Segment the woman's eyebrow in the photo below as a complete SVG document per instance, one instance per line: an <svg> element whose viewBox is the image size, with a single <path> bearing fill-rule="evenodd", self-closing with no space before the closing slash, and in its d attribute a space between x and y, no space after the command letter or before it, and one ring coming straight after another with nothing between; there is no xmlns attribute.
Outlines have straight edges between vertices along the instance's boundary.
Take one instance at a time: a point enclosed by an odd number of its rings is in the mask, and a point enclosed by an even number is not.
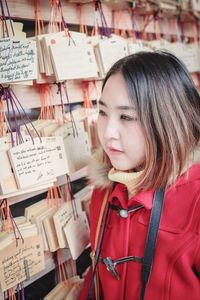
<svg viewBox="0 0 200 300"><path fill-rule="evenodd" d="M114 107L119 110L134 110L136 109L132 106L121 105ZM105 103L101 100L99 100L99 105L101 105L105 107L107 107L106 103Z"/></svg>
<svg viewBox="0 0 200 300"><path fill-rule="evenodd" d="M108 106L101 100L99 100L99 104L106 107Z"/></svg>

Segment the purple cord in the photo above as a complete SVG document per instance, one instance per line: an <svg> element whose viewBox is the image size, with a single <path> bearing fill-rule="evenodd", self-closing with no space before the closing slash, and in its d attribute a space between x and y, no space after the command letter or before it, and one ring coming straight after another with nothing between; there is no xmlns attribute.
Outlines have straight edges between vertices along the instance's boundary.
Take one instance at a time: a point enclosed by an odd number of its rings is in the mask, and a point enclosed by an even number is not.
<svg viewBox="0 0 200 300"><path fill-rule="evenodd" d="M63 110L64 104L62 95L61 84L60 82L58 83L57 84L58 89L57 94L61 95L60 96L61 103L62 109L62 113L64 118L64 108Z"/></svg>
<svg viewBox="0 0 200 300"><path fill-rule="evenodd" d="M15 221L9 209L9 212L12 224L13 230L15 236L16 242L16 246L18 246L18 240L21 239L22 241L22 243L24 243L24 239ZM20 238L18 238L16 234L16 230L18 231Z"/></svg>
<svg viewBox="0 0 200 300"><path fill-rule="evenodd" d="M0 0L1 9L2 13L2 17L3 21L2 19L3 34L3 38L5 38L5 30L7 32L7 36L9 36L7 25L6 20L4 9L2 0Z"/></svg>
<svg viewBox="0 0 200 300"><path fill-rule="evenodd" d="M8 0L5 0L5 2L6 6L9 19L10 23L13 36L15 36L15 34L12 22L11 23L11 18L8 6L7 1Z"/></svg>
<svg viewBox="0 0 200 300"><path fill-rule="evenodd" d="M33 128L40 140L42 143L41 137L39 133L34 125L27 114L26 113L20 102L16 96L12 89L10 89L11 95L15 96L14 97L13 100L15 99L19 105L23 112L26 118L29 122ZM27 129L31 138L33 142L34 144L34 142L29 130ZM26 126L26 123L23 124Z"/></svg>
<svg viewBox="0 0 200 300"><path fill-rule="evenodd" d="M16 145L14 140L12 126L11 117L11 113L12 111L12 116L14 119L16 134L16 143L19 144L24 142L20 129L20 126L17 120L17 118L14 107L14 105L17 110L17 111L31 138L34 145L34 140L28 127L27 124L29 122L33 128L40 140L40 142L42 141L40 136L39 133L22 106L12 89L9 87L4 88L4 87L0 85L0 94L2 95L2 99L6 101L8 117L9 133L10 131L12 147ZM23 115L20 111L19 107L20 107L23 113ZM11 106L11 112L10 109L10 104ZM28 122L25 121L29 120L28 121Z"/></svg>
<svg viewBox="0 0 200 300"><path fill-rule="evenodd" d="M7 37L9 37L9 33L8 28L6 21L6 17L4 9L3 2L4 1L0 0L0 4L2 13L3 20L2 22L3 36L5 39L5 32L7 35ZM11 21L12 20L10 14L8 6L7 1L5 0L5 2L7 13L11 28L13 36L15 35L13 25Z"/></svg>
<svg viewBox="0 0 200 300"><path fill-rule="evenodd" d="M21 286L21 290L22 300L25 300L24 288L23 283L22 281Z"/></svg>
<svg viewBox="0 0 200 300"><path fill-rule="evenodd" d="M96 6L99 12L101 20L101 24L102 28L101 27L102 33L102 35L109 37L110 37L111 33L111 31L108 27L107 22L105 16L103 12L101 1L99 0L97 4L96 2Z"/></svg>
<svg viewBox="0 0 200 300"><path fill-rule="evenodd" d="M18 124L17 118L14 107L15 101L14 103L14 99L13 99L9 89L7 89L7 92L9 96L8 98L12 108L12 112L14 119L15 124L16 138L16 145L17 145L24 142L24 141L21 134L20 127L19 122Z"/></svg>
<svg viewBox="0 0 200 300"><path fill-rule="evenodd" d="M10 135L12 148L13 147L15 146L15 142L14 140L12 128L11 117L10 113L9 100L9 96L6 88L4 88L6 89L2 88L3 94L3 100L7 101L6 102L7 109L8 115L8 122Z"/></svg>

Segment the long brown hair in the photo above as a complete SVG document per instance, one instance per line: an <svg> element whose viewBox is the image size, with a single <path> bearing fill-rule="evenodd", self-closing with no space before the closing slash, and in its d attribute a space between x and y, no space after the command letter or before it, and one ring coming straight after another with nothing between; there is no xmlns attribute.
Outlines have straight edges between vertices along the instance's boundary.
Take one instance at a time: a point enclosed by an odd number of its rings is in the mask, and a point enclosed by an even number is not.
<svg viewBox="0 0 200 300"><path fill-rule="evenodd" d="M123 76L131 102L137 110L138 116L142 126L146 140L146 145L145 164L144 169L137 183L136 191L151 189L156 189L172 182L186 170L189 164L189 156L199 142L200 134L200 98L189 73L183 63L173 55L167 52L140 52L136 54L128 56L120 60L113 65L104 80L102 90L110 76L119 73Z"/></svg>

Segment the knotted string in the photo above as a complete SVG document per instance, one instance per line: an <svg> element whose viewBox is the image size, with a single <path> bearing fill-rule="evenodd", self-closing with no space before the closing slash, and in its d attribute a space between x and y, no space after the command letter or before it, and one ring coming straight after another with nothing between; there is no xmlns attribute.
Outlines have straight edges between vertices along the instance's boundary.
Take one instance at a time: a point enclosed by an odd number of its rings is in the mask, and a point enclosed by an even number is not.
<svg viewBox="0 0 200 300"><path fill-rule="evenodd" d="M8 126L11 138L12 147L13 146L14 146L24 142L20 129L20 125L18 121L18 119L16 115L16 111L17 111L19 115L21 120L25 127L34 144L34 140L28 127L27 124L30 124L38 137L40 137L39 138L41 142L41 138L37 130L27 114L26 113L20 102L15 94L12 89L8 86L9 87L4 87L0 84L0 94L3 96L0 98L6 102L8 118ZM16 140L14 139L13 132L13 120L14 122L14 127L16 131ZM20 110L20 108L22 110L22 114Z"/></svg>
<svg viewBox="0 0 200 300"><path fill-rule="evenodd" d="M49 22L50 32L66 31L65 32L66 35L69 39L69 46L72 41L75 46L75 41L74 41L68 28L68 26L63 14L62 5L61 0L50 0L51 11L50 24Z"/></svg>
<svg viewBox="0 0 200 300"><path fill-rule="evenodd" d="M1 98L1 94L0 96L0 137L1 137L5 136L7 131L9 130L6 116L4 111L4 107L3 102Z"/></svg>
<svg viewBox="0 0 200 300"><path fill-rule="evenodd" d="M55 102L51 87L53 87L49 84L41 84L39 85L40 97L40 101L41 105L40 114L38 119L41 120L50 120L55 119Z"/></svg>
<svg viewBox="0 0 200 300"><path fill-rule="evenodd" d="M44 24L43 20L42 20L40 12L41 12L40 7L40 0L34 0L35 12L35 36L42 34L44 34L45 33Z"/></svg>
<svg viewBox="0 0 200 300"><path fill-rule="evenodd" d="M88 35L87 25L85 23L84 25L83 10L83 4L81 3L76 6L78 6L79 14L79 18L80 30L79 28L80 33L86 33L84 34Z"/></svg>
<svg viewBox="0 0 200 300"><path fill-rule="evenodd" d="M57 265L56 279L57 283L64 281L66 284L68 276L67 275L67 264L64 258L64 256L62 252L62 249L58 249L56 252L56 267Z"/></svg>
<svg viewBox="0 0 200 300"><path fill-rule="evenodd" d="M107 24L107 23L103 10L101 0L93 0L93 2L95 10L95 27L96 25L101 36L111 37L111 31ZM101 25L99 27L98 17L100 17L100 21Z"/></svg>
<svg viewBox="0 0 200 300"><path fill-rule="evenodd" d="M21 240L24 242L24 240L18 227L14 219L10 210L9 203L8 204L8 199L4 199L1 201L0 208L0 215L2 222L2 231L9 232L13 231L16 243L16 246L18 246L18 241Z"/></svg>
<svg viewBox="0 0 200 300"><path fill-rule="evenodd" d="M48 207L60 207L60 206L62 202L62 195L60 186L57 186L55 182L53 186L53 187L48 188L47 198L46 196L46 198Z"/></svg>
<svg viewBox="0 0 200 300"><path fill-rule="evenodd" d="M65 114L65 109L63 100L62 89L62 83L58 82L60 83L56 83L57 87L58 88L57 93L60 97L61 106L62 116L62 120L64 124Z"/></svg>
<svg viewBox="0 0 200 300"><path fill-rule="evenodd" d="M9 299L10 300L25 300L24 289L23 283L19 283L21 284L18 284L16 289L17 295L17 299L16 297L14 288L11 288L4 292L3 295L3 300Z"/></svg>
<svg viewBox="0 0 200 300"><path fill-rule="evenodd" d="M74 43L74 47L76 44L69 30L68 25L64 17L63 13L61 0L58 0L57 7L58 5L58 9L60 13L61 23L61 30L64 30L66 35L69 39L69 47L72 41L73 45Z"/></svg>

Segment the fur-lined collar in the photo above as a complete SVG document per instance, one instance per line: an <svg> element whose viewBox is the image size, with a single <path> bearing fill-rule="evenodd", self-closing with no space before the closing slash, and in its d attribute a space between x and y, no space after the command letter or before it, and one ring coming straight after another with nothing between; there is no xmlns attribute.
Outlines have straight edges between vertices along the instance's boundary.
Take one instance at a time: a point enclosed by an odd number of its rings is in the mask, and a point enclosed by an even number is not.
<svg viewBox="0 0 200 300"><path fill-rule="evenodd" d="M112 166L108 161L103 161L103 150L104 149L100 148L96 150L90 163L89 166L88 171L89 169L89 176L88 176L90 180L96 187L101 188L105 188L109 186L111 182L110 181L108 178L108 174Z"/></svg>

